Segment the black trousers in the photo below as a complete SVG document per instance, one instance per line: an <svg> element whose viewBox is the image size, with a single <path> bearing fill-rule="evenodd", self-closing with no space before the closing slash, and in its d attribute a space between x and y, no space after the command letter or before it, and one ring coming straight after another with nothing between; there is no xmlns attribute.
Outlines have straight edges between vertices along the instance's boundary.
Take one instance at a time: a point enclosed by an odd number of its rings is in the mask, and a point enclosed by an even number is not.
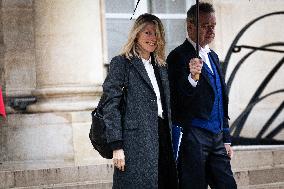
<svg viewBox="0 0 284 189"><path fill-rule="evenodd" d="M161 189L177 189L178 187L177 169L176 168L175 161L173 155L173 151L171 141L169 128L167 119L166 121L160 118L158 119L158 123L159 129L158 127L159 135L159 153L158 174L158 188Z"/></svg>
<svg viewBox="0 0 284 189"><path fill-rule="evenodd" d="M223 133L214 134L204 129L196 127L190 127L184 130L184 131L180 149L178 163L179 183L180 189L207 189L209 184L212 189L236 189L237 187L231 168L230 159L226 152L223 141Z"/></svg>

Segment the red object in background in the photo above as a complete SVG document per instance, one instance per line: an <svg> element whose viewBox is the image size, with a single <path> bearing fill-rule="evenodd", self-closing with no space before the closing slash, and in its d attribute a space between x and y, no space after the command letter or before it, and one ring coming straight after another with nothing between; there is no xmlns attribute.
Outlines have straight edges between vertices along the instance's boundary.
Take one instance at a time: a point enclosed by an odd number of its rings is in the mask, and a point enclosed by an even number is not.
<svg viewBox="0 0 284 189"><path fill-rule="evenodd" d="M4 104L2 92L2 88L0 86L0 114L4 117L6 117L5 107Z"/></svg>

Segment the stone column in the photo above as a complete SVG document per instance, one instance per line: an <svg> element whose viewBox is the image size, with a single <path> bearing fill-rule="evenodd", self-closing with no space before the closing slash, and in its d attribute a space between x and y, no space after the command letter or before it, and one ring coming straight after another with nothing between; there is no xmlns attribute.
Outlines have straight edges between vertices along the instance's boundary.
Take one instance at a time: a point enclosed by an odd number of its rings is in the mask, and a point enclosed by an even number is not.
<svg viewBox="0 0 284 189"><path fill-rule="evenodd" d="M28 112L49 112L91 110L95 107L94 99L101 86L104 77L102 35L102 19L100 1L88 0L34 0L35 39L36 75L36 89L32 92L38 99L37 103L28 107Z"/></svg>
<svg viewBox="0 0 284 189"><path fill-rule="evenodd" d="M32 1L0 1L1 11L1 25L0 39L1 79L1 84L6 103L6 111L8 114L17 112L14 101L15 98L22 98L31 96L31 91L35 89L36 78L35 71L34 40L33 15L33 6Z"/></svg>
<svg viewBox="0 0 284 189"><path fill-rule="evenodd" d="M65 163L79 165L104 161L92 148L88 136L91 120L91 110L94 109L101 93L101 87L104 77L105 70L103 64L103 26L102 0L33 0L34 16L34 32L36 75L36 88L32 91L32 95L36 96L37 102L27 107L27 111L31 114L17 114L10 116L11 124L10 128L20 128L11 134L13 140L9 140L9 161L26 161L40 164L50 162L54 165Z"/></svg>

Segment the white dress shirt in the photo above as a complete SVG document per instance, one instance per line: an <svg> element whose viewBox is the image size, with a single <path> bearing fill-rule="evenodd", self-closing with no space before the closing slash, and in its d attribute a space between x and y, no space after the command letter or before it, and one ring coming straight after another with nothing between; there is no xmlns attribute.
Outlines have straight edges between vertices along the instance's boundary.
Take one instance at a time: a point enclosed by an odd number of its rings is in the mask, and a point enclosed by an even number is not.
<svg viewBox="0 0 284 189"><path fill-rule="evenodd" d="M146 60L142 58L142 61L144 65L151 82L152 85L157 98L158 114L159 117L163 118L163 114L162 114L163 112L161 100L161 96L160 93L159 88L156 77L155 76L154 69L151 63L151 58L150 56L149 60Z"/></svg>
<svg viewBox="0 0 284 189"><path fill-rule="evenodd" d="M209 60L208 53L211 52L211 51L208 45L206 45L203 49L200 45L199 55L204 63L206 63L206 64L210 69L212 73L213 73L213 72L210 61ZM188 79L190 83L193 87L196 87L198 82L199 81L195 81L191 78L191 74L189 74ZM189 38L187 38L188 40L194 47L196 50L196 43L194 42Z"/></svg>

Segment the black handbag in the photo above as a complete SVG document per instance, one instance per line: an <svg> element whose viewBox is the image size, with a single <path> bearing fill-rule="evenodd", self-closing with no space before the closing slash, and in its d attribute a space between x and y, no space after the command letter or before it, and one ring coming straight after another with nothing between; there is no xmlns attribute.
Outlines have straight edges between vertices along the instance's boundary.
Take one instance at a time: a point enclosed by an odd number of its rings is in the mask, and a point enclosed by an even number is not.
<svg viewBox="0 0 284 189"><path fill-rule="evenodd" d="M97 150L102 157L108 159L112 159L113 155L113 151L110 146L107 142L106 131L106 127L105 123L103 119L103 107L106 102L106 100L105 102L106 96L103 94L99 102L97 107L91 114L92 118L92 122L89 134L89 138L95 150ZM127 75L124 80L124 84L122 88L123 93L123 97L121 99L120 106L120 110L123 118L125 112L126 106L127 90L129 79L129 66L127 62L126 64L126 71ZM131 64L130 61L129 64Z"/></svg>

